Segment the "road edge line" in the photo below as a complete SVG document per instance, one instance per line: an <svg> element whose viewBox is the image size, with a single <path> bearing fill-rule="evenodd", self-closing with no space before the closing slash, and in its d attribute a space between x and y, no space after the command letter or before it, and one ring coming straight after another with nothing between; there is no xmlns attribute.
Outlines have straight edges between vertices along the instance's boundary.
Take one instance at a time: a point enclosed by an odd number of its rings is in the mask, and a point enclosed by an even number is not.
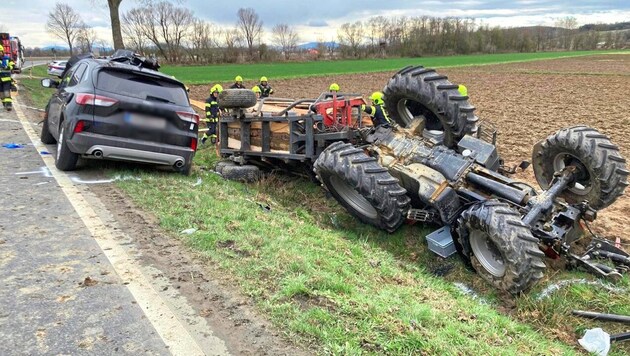
<svg viewBox="0 0 630 356"><path fill-rule="evenodd" d="M205 355L198 343L169 307L167 303L152 286L147 278L136 264L136 259L128 255L123 247L119 245L107 227L102 221L67 175L55 168L53 155L40 155L45 164L71 204L112 266L119 277L126 286L154 328L173 355ZM23 128L37 152L46 151L46 147L40 140L20 107L16 105L14 109ZM216 348L212 350L213 354L224 355L229 354L224 342L215 336L209 336L217 340L211 344Z"/></svg>

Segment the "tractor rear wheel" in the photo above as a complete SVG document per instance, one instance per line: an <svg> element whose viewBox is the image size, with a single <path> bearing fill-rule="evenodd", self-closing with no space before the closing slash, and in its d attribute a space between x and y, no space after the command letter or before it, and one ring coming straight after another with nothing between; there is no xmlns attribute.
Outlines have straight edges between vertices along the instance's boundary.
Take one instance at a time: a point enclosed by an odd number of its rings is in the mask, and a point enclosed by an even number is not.
<svg viewBox="0 0 630 356"><path fill-rule="evenodd" d="M461 138L468 134L477 135L477 117L474 113L475 107L468 102L468 96L461 95L458 90L458 85L451 83L446 76L438 75L435 70L419 67L406 67L394 75L383 89L385 106L391 118L404 128L412 126L415 121L424 119L424 128L428 130L442 131L444 135L443 143L448 147L455 147Z"/></svg>
<svg viewBox="0 0 630 356"><path fill-rule="evenodd" d="M574 126L556 132L534 146L532 159L535 176L541 188L547 189L552 185L554 174L571 165L578 168L577 180L560 195L570 203L579 203L583 201L588 201L591 207L598 210L609 206L621 195L628 184L627 178L630 173L626 168L625 159L619 154L619 149L607 136L588 126Z"/></svg>
<svg viewBox="0 0 630 356"><path fill-rule="evenodd" d="M477 272L484 279L497 288L515 295L519 294L527 290L543 277L543 272L546 267L543 261L544 253L538 248L537 239L533 237L530 228L521 221L520 215L506 204L495 200L490 200L475 205L463 212L452 229L453 236L457 239L463 257Z"/></svg>
<svg viewBox="0 0 630 356"><path fill-rule="evenodd" d="M359 149L348 143L335 142L322 152L314 164L314 170L320 180L342 206L362 222L373 225L389 232L394 232L404 222L410 201L406 191L388 171L378 163L376 158L368 156L363 150Z"/></svg>

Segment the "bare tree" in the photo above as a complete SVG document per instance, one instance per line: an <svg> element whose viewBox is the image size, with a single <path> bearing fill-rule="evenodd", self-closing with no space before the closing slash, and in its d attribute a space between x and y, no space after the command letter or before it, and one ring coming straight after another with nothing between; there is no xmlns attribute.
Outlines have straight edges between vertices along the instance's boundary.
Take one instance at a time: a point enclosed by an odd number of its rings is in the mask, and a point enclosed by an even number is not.
<svg viewBox="0 0 630 356"><path fill-rule="evenodd" d="M168 60L176 63L179 59L184 40L194 20L194 17L189 9L174 6L173 4L166 1L148 4L141 8L133 9L123 15L123 27L132 35L129 37L138 37L135 42L141 42L141 38L145 37L155 45L161 55Z"/></svg>
<svg viewBox="0 0 630 356"><path fill-rule="evenodd" d="M75 10L65 3L56 3L54 8L49 12L46 27L47 31L65 41L69 46L71 56L73 52L73 45L83 25L83 22L79 14Z"/></svg>
<svg viewBox="0 0 630 356"><path fill-rule="evenodd" d="M111 25L112 29L112 36L115 49L120 49L124 48L124 44L121 30L121 26L119 12L119 8L122 0L107 0L110 14Z"/></svg>
<svg viewBox="0 0 630 356"><path fill-rule="evenodd" d="M238 20L237 21L237 27L241 33L247 44L250 58L253 58L254 42L261 36L262 32L262 27L263 23L254 9L250 8L240 8L237 13Z"/></svg>
<svg viewBox="0 0 630 356"><path fill-rule="evenodd" d="M87 53L91 53L97 40L98 40L97 35L94 29L90 27L85 24L84 23L81 27L79 32L77 36L77 42L78 46L82 52Z"/></svg>
<svg viewBox="0 0 630 356"><path fill-rule="evenodd" d="M281 47L285 57L288 60L291 52L295 50L297 43L299 39L298 35L295 29L286 24L278 24L273 27L272 32L273 42L277 45Z"/></svg>
<svg viewBox="0 0 630 356"><path fill-rule="evenodd" d="M192 25L190 36L190 53L193 61L202 62L200 61L210 62L211 52L210 54L210 49L217 46L217 42L216 39L219 34L213 32L211 23L199 19L195 19Z"/></svg>
<svg viewBox="0 0 630 356"><path fill-rule="evenodd" d="M351 51L353 57L357 57L359 52L359 47L361 44L363 33L363 25L361 21L358 21L352 24L348 23L344 23L337 32L338 32L338 37L340 44L349 47Z"/></svg>
<svg viewBox="0 0 630 356"><path fill-rule="evenodd" d="M125 37L125 40L131 43L132 48L141 53L144 53L148 41L150 41L145 31L146 30L145 21L145 12L141 9L133 9L123 14L121 23L122 27L122 31Z"/></svg>
<svg viewBox="0 0 630 356"><path fill-rule="evenodd" d="M240 36L240 30L236 29L227 29L224 33L225 46L226 50L225 55L225 62L234 62L237 60L239 53L239 48L242 42L242 38Z"/></svg>

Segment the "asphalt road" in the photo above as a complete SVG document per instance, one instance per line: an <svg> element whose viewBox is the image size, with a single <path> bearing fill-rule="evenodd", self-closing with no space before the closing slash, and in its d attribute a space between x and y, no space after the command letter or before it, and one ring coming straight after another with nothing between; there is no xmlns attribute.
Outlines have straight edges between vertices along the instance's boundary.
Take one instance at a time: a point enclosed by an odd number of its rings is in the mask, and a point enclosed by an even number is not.
<svg viewBox="0 0 630 356"><path fill-rule="evenodd" d="M175 309L185 310L181 304L173 309L174 301L164 299L146 274L146 268L139 265L125 237L112 230L104 217L106 209L82 187L85 178L65 174L54 169L54 146L43 146L38 139L39 128L20 109L18 100L16 108L20 115L0 109L0 144L18 144L19 148L0 147L0 276L0 355L31 354L179 354L185 355L206 354L218 355L228 353L222 341L215 337L204 322L189 316L182 318Z"/></svg>

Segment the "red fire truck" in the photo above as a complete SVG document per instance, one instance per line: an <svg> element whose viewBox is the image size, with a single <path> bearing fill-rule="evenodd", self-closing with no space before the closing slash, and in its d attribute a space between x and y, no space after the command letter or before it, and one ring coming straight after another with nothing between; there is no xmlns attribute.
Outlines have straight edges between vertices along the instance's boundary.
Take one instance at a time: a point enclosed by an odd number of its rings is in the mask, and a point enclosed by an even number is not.
<svg viewBox="0 0 630 356"><path fill-rule="evenodd" d="M4 53L10 55L15 64L14 67L14 72L20 73L24 62L23 53L23 47L18 37L12 36L8 33L0 33L0 42L4 50Z"/></svg>

